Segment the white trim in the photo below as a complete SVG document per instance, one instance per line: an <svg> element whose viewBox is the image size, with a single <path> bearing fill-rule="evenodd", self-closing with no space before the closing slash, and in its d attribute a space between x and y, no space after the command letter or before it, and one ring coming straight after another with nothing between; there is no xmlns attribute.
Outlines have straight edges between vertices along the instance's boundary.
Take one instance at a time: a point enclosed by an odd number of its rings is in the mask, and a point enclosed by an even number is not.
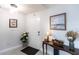
<svg viewBox="0 0 79 59"><path fill-rule="evenodd" d="M15 49L21 47L23 45L17 45L19 46L15 46L10 48L5 49L0 51L0 53L2 53Z"/></svg>

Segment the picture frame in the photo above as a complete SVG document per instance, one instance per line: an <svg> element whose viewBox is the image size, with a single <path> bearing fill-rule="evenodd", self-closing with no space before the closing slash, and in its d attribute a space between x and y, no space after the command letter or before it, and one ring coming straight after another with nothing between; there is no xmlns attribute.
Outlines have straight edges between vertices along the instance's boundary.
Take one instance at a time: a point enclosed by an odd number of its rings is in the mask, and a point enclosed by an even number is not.
<svg viewBox="0 0 79 59"><path fill-rule="evenodd" d="M51 16L50 17L50 29L53 30L66 30L66 13L62 13L60 14L55 15Z"/></svg>
<svg viewBox="0 0 79 59"><path fill-rule="evenodd" d="M17 28L17 19L9 19L9 28Z"/></svg>

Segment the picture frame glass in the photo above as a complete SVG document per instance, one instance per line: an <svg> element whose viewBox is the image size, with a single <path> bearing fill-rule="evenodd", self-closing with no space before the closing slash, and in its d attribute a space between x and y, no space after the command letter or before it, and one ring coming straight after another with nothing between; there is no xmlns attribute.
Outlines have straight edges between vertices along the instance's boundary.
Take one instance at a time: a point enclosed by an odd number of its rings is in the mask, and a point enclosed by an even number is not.
<svg viewBox="0 0 79 59"><path fill-rule="evenodd" d="M17 19L9 19L9 28L17 28Z"/></svg>
<svg viewBox="0 0 79 59"><path fill-rule="evenodd" d="M55 30L66 30L66 13L62 13L64 14L53 15L55 16L50 16L50 29Z"/></svg>

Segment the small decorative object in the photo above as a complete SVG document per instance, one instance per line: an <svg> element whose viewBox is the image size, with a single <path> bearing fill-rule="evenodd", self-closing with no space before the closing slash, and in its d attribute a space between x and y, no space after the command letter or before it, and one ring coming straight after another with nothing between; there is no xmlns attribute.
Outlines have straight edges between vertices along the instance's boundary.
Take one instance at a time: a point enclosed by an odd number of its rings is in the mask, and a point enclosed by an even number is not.
<svg viewBox="0 0 79 59"><path fill-rule="evenodd" d="M48 43L50 40L49 40L51 35L51 31L50 29L47 33L47 39Z"/></svg>
<svg viewBox="0 0 79 59"><path fill-rule="evenodd" d="M77 37L78 34L76 33L78 32L70 31L69 32L68 31L66 35L69 42L69 50L74 51L74 42Z"/></svg>
<svg viewBox="0 0 79 59"><path fill-rule="evenodd" d="M45 36L44 39L44 41L47 41L47 36Z"/></svg>
<svg viewBox="0 0 79 59"><path fill-rule="evenodd" d="M52 36L49 36L49 41L52 41Z"/></svg>
<svg viewBox="0 0 79 59"><path fill-rule="evenodd" d="M54 41L53 39L53 44L60 47L63 47L63 41L55 39Z"/></svg>
<svg viewBox="0 0 79 59"><path fill-rule="evenodd" d="M62 13L60 14L55 15L51 16L50 17L50 29L53 30L66 30L66 13Z"/></svg>
<svg viewBox="0 0 79 59"><path fill-rule="evenodd" d="M27 43L28 43L28 34L29 33L25 32L21 35L21 39L20 39L24 45Z"/></svg>
<svg viewBox="0 0 79 59"><path fill-rule="evenodd" d="M49 40L49 32L47 32L47 43Z"/></svg>
<svg viewBox="0 0 79 59"><path fill-rule="evenodd" d="M9 28L17 28L17 19L9 19Z"/></svg>

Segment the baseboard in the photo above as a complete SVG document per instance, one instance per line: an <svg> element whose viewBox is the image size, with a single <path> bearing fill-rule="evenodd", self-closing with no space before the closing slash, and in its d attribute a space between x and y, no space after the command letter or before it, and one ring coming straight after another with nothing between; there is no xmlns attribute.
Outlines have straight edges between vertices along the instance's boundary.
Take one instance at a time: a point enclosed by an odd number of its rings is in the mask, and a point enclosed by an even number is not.
<svg viewBox="0 0 79 59"><path fill-rule="evenodd" d="M15 49L21 47L23 45L17 45L19 46L15 46L10 48L5 49L0 51L0 53L2 53Z"/></svg>

